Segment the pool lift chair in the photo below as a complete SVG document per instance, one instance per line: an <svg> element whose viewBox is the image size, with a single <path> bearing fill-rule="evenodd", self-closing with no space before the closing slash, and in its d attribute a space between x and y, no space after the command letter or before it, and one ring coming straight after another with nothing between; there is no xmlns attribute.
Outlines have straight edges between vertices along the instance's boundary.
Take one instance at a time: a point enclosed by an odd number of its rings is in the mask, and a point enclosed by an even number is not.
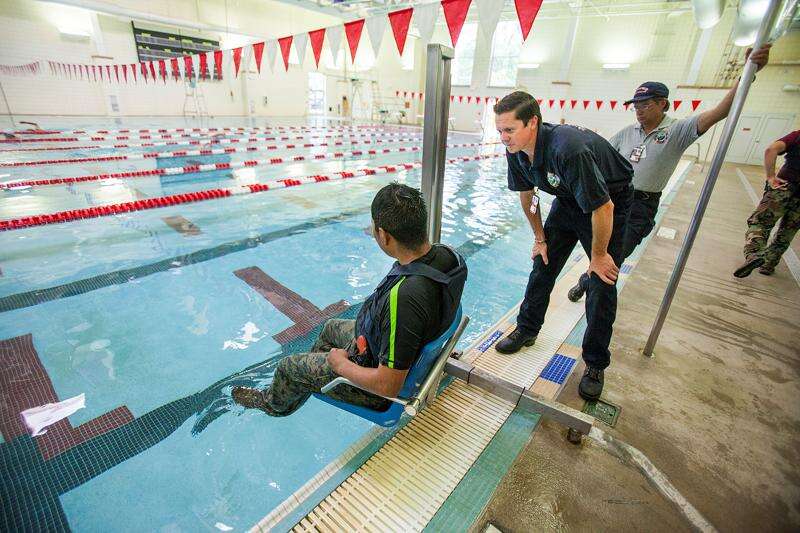
<svg viewBox="0 0 800 533"><path fill-rule="evenodd" d="M469 316L463 316L460 304L453 322L444 334L424 346L417 360L410 369L398 397L385 397L392 404L384 411L379 411L341 401L324 394L343 384L361 388L346 378L340 376L321 388L322 395L315 392L314 396L327 403L361 417L383 427L393 427L398 423L403 413L413 417L425 407L433 402L437 395L441 379L444 374L444 369L450 355L469 321Z"/></svg>

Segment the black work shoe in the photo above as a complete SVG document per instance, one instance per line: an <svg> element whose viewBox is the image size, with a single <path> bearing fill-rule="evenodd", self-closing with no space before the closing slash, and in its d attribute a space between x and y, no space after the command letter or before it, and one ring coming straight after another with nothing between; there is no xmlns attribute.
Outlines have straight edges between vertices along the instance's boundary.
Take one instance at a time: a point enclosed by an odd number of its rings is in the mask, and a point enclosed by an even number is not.
<svg viewBox="0 0 800 533"><path fill-rule="evenodd" d="M236 386L232 390L232 399L238 404L247 408L252 408L263 409L264 403L262 391L253 388Z"/></svg>
<svg viewBox="0 0 800 533"><path fill-rule="evenodd" d="M745 262L734 271L733 275L738 278L743 278L749 276L753 270L763 265L765 261L763 257L752 257L745 260Z"/></svg>
<svg viewBox="0 0 800 533"><path fill-rule="evenodd" d="M587 366L579 385L579 395L584 399L588 401L594 401L599 399L603 390L604 380L604 374L603 370Z"/></svg>
<svg viewBox="0 0 800 533"><path fill-rule="evenodd" d="M578 302L582 298L586 291L588 286L589 278L587 274L583 273L580 277L576 285L571 288L568 292L568 299L573 302Z"/></svg>
<svg viewBox="0 0 800 533"><path fill-rule="evenodd" d="M522 332L519 328L515 328L508 336L497 343L496 347L496 351L505 354L511 354L517 352L524 346L531 346L535 343L536 335L529 335Z"/></svg>
<svg viewBox="0 0 800 533"><path fill-rule="evenodd" d="M775 270L775 267L771 265L763 264L758 270L760 274L766 275L770 275L774 274Z"/></svg>

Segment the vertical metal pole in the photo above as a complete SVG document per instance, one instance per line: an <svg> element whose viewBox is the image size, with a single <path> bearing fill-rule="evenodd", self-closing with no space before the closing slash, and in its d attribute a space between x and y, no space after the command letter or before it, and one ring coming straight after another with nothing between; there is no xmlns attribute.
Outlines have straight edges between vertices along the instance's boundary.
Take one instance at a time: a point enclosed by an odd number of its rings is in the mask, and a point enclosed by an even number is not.
<svg viewBox="0 0 800 533"><path fill-rule="evenodd" d="M16 129L17 127L12 110L11 111L10 105L7 99L6 94L3 87L2 82L0 82L0 94L2 94L3 100L7 108L12 125L12 128Z"/></svg>
<svg viewBox="0 0 800 533"><path fill-rule="evenodd" d="M442 213L443 189L451 81L450 77L451 61L454 56L454 49L438 44L428 44L427 52L424 119L423 125L422 188L422 192L428 208L428 236L431 243L440 242Z"/></svg>
<svg viewBox="0 0 800 533"><path fill-rule="evenodd" d="M747 95L755 73L756 65L748 59L743 70L737 90L718 145L686 235L679 253L649 337L643 352L646 356L652 356L654 346L657 341L676 291L713 190ZM769 0L769 5L761 24L753 47L754 51L761 47L767 39L778 11L780 0Z"/></svg>

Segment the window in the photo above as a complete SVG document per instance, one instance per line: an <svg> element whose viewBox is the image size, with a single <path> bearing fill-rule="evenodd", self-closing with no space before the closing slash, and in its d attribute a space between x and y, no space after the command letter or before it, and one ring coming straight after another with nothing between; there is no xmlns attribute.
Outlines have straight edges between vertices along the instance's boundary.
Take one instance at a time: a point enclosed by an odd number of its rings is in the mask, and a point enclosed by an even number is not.
<svg viewBox="0 0 800 533"><path fill-rule="evenodd" d="M499 21L492 40L491 57L489 79L489 86L496 87L515 87L517 78L517 67L522 45L522 37L519 22L515 20Z"/></svg>
<svg viewBox="0 0 800 533"><path fill-rule="evenodd" d="M324 114L326 102L326 80L325 75L317 72L309 72L308 81L308 114Z"/></svg>
<svg viewBox="0 0 800 533"><path fill-rule="evenodd" d="M451 64L451 84L459 86L470 86L474 61L478 25L474 23L464 25L460 34L457 45L455 48L455 54Z"/></svg>

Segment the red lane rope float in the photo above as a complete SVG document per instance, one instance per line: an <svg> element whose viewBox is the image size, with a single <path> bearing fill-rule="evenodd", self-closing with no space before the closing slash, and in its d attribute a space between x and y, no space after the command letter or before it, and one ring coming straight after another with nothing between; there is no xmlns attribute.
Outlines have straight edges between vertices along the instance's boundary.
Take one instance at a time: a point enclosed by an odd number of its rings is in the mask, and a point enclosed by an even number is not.
<svg viewBox="0 0 800 533"><path fill-rule="evenodd" d="M395 138L384 140L371 138L357 142L349 142L341 141L314 143L256 146L238 147L218 149L182 150L166 152L148 152L140 154L132 154L56 159L4 163L0 163L0 167L17 167L110 161L156 159L193 156L202 156L284 149L291 149L334 146L342 146L346 144L354 145L419 141L419 137ZM232 144L260 143L260 139L233 139L229 140ZM126 147L124 144L118 147ZM299 140L305 137L298 137Z"/></svg>
<svg viewBox="0 0 800 533"><path fill-rule="evenodd" d="M0 183L0 189L12 189L22 187L46 186L116 179L131 179L167 175L177 175L222 170L232 170L242 168L266 165L274 165L302 161L315 161L348 157L386 154L391 153L416 152L422 149L418 146L406 147L362 150L357 150L346 152L336 152L311 155L298 155L285 158L280 157L221 163L215 163L177 167L167 167L146 170L68 177L23 180L10 183ZM498 144L494 143L463 143L446 145L447 148L460 148L477 147ZM235 148L218 151L222 153L245 152L250 150Z"/></svg>
<svg viewBox="0 0 800 533"><path fill-rule="evenodd" d="M246 194L256 193L308 184L335 181L362 176L392 173L400 171L421 168L422 163L418 161L411 163L405 163L338 172L326 175L315 175L296 178L287 178L268 182L221 189L213 189L109 205L72 210L0 221L0 231L13 230L49 224L54 224L144 210ZM455 163L480 160L500 157L506 154L495 154L460 157L446 160L447 163Z"/></svg>
<svg viewBox="0 0 800 533"><path fill-rule="evenodd" d="M163 134L139 135L95 136L82 136L30 138L20 139L1 139L0 143L10 144L27 143L70 142L99 141L117 141L140 140L171 139L171 140L184 139L195 139L208 138L211 134L186 133L184 134ZM347 131L337 132L327 135L322 135L311 132L307 132L312 137L333 137L364 136L370 132L367 130L358 130L354 132ZM390 136L407 135L407 132L388 132L380 133L384 130L374 130L373 135ZM268 134L248 133L257 137Z"/></svg>
<svg viewBox="0 0 800 533"><path fill-rule="evenodd" d="M55 135L100 134L106 135L111 134L154 134L177 133L217 133L263 131L311 131L316 130L339 131L386 131L387 127L377 127L373 125L360 125L358 126L341 126L337 127L317 126L296 126L232 127L192 128L170 128L148 129L124 129L72 130L24 130L9 132L18 135ZM419 129L400 125L392 125L398 129Z"/></svg>

